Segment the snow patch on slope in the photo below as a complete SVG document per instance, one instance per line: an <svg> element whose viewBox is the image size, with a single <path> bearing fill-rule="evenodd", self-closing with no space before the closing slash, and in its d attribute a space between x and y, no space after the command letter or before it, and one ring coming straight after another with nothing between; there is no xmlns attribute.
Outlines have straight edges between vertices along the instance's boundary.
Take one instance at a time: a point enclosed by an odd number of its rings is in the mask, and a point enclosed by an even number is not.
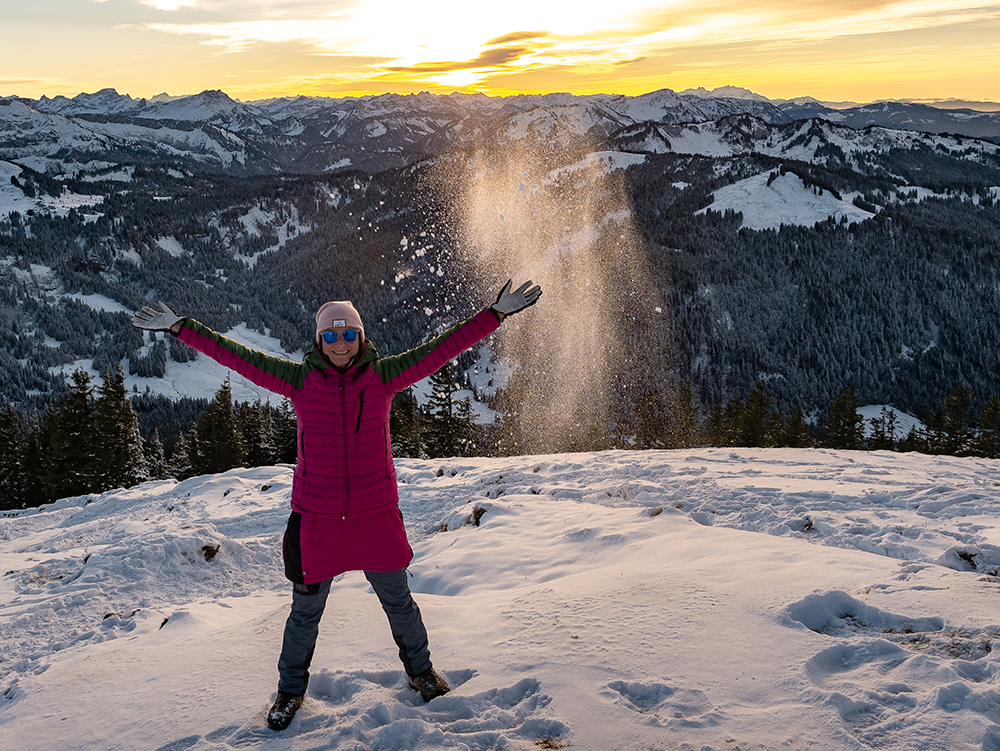
<svg viewBox="0 0 1000 751"><path fill-rule="evenodd" d="M771 173L764 173L721 188L713 194L713 203L697 213L702 214L710 210L722 213L728 210L743 213L743 227L758 230L779 228L782 224L810 226L830 218L845 219L850 223L862 221L875 215L838 198L827 190L807 188L800 177L790 172L770 181Z"/></svg>

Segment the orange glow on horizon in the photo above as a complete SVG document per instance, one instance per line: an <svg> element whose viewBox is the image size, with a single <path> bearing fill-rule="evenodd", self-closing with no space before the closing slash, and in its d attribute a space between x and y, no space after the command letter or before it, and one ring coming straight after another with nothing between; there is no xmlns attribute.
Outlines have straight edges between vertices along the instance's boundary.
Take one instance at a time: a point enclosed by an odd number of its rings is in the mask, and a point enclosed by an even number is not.
<svg viewBox="0 0 1000 751"><path fill-rule="evenodd" d="M168 92L176 96L216 88L244 101L284 96L364 96L388 93L478 93L494 96L549 93L637 95L657 90L739 86L773 99L807 96L834 101L846 100L959 98L1000 101L1000 0L850 0L834 5L818 0L781 0L764 4L742 0L619 0L611 5L604 0L510 0L502 6L476 9L458 0L284 0L121 0L117 2L50 0L45 5L17 4L4 16L9 32L0 53L0 95L42 96L73 95L109 87L137 98Z"/></svg>

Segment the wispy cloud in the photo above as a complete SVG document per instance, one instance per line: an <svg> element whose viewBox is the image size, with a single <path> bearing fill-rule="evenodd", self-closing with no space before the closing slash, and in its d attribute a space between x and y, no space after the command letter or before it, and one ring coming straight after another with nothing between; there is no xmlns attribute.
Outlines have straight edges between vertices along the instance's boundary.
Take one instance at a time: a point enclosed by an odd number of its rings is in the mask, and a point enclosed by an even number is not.
<svg viewBox="0 0 1000 751"><path fill-rule="evenodd" d="M552 24L548 31L503 31L501 26L523 20L506 13L476 15L467 11L456 18L448 15L456 10L453 0L407 3L408 10L396 9L396 2L345 5L334 15L326 4L323 18L279 18L208 23L148 23L142 28L169 33L202 37L205 43L221 48L243 49L255 44L296 42L319 51L369 54L404 61L401 70L423 66L430 70L445 66L444 59L463 60L463 56L441 56L442 48L468 50L545 38L550 54L564 60L569 56L604 57L610 64L658 50L665 45L711 45L754 42L775 45L787 45L834 37L878 34L1000 19L1000 5L968 0L853 0L835 4L819 0L773 2L765 4L743 0L728 3L680 0L666 6L646 0L630 0L608 5L591 21L576 3L534 4L545 7L562 6L563 19L547 13ZM163 9L191 6L231 6L228 0L144 0L147 4ZM315 4L305 2L300 8L317 11ZM458 62L452 67L475 67L467 62ZM480 55L465 55L464 60L475 61Z"/></svg>
<svg viewBox="0 0 1000 751"><path fill-rule="evenodd" d="M230 51L240 51L250 47L295 42L319 51L341 49L349 52L357 40L345 22L338 20L256 20L219 23L149 23L140 25L142 29L177 35L200 37L203 44Z"/></svg>
<svg viewBox="0 0 1000 751"><path fill-rule="evenodd" d="M199 5L198 0L141 0L142 4L153 8L160 11L175 11L181 8L188 7L195 7Z"/></svg>
<svg viewBox="0 0 1000 751"><path fill-rule="evenodd" d="M385 69L392 72L430 73L485 68L494 68L504 66L516 61L531 50L526 47L503 47L484 51L475 60L444 62L424 62L409 66L389 66Z"/></svg>
<svg viewBox="0 0 1000 751"><path fill-rule="evenodd" d="M591 81L603 71L612 79L623 71L676 59L680 55L707 55L707 50L729 49L733 55L795 55L795 50L839 39L869 37L967 25L1000 23L1000 0L805 0L617 0L611 3L606 0L510 0L502 6L475 8L465 0L333 0L292 0L277 4L263 0L140 0L153 8L184 10L177 16L131 28L191 38L219 53L267 52L269 47L297 50L297 55L325 58L331 81L348 75L358 84L382 85L392 80L441 86L474 87L487 80L495 84L501 77L548 70L560 76L571 74ZM207 10L222 20L204 21Z"/></svg>
<svg viewBox="0 0 1000 751"><path fill-rule="evenodd" d="M484 43L488 46L508 44L514 42L531 40L543 38L550 35L551 32L545 31L520 31L509 33L486 42Z"/></svg>

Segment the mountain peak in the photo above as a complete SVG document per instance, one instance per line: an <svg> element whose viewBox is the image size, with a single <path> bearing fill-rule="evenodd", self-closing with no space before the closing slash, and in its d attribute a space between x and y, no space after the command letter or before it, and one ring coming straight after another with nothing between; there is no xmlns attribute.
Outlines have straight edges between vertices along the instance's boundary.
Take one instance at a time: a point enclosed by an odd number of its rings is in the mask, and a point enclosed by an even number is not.
<svg viewBox="0 0 1000 751"><path fill-rule="evenodd" d="M722 98L739 99L764 102L771 102L768 98L741 87L727 86L723 86L708 90L703 87L685 90L679 93L683 96L695 96L701 98Z"/></svg>

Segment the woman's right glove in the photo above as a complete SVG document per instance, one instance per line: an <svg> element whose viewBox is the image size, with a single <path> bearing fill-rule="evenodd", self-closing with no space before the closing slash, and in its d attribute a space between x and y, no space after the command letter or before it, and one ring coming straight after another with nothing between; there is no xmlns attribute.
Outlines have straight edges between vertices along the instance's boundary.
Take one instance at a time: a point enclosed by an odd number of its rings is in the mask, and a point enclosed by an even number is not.
<svg viewBox="0 0 1000 751"><path fill-rule="evenodd" d="M131 320L131 325L139 329L153 331L169 331L171 327L186 318L177 314L172 308L162 301L157 301L158 309L149 306L145 306L134 314Z"/></svg>
<svg viewBox="0 0 1000 751"><path fill-rule="evenodd" d="M517 290L511 291L513 281L509 279L500 292L495 303L490 308L503 316L514 314L534 304L543 293L539 285L529 288L533 284L530 280L521 285Z"/></svg>

